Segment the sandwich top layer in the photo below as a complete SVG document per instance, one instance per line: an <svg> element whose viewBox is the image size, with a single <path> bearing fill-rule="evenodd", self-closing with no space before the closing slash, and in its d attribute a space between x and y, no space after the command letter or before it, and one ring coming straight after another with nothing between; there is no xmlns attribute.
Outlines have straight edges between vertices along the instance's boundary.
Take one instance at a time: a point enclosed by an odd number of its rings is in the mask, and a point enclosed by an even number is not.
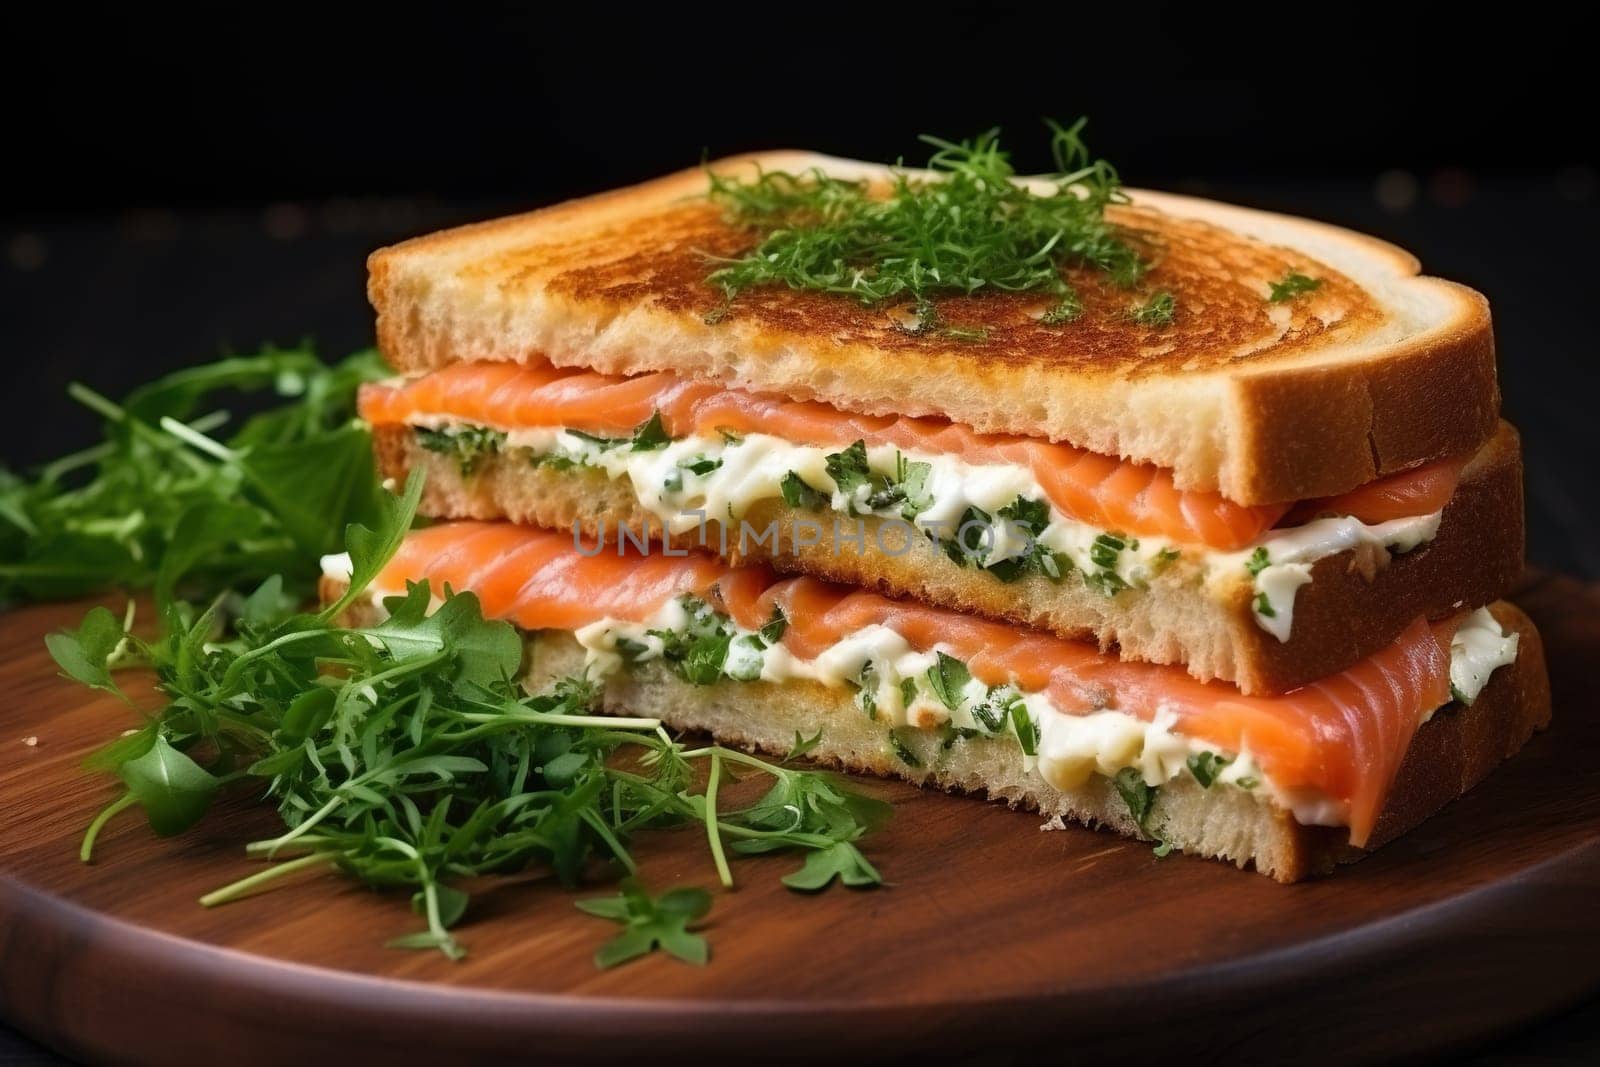
<svg viewBox="0 0 1600 1067"><path fill-rule="evenodd" d="M1185 198L1135 192L1131 206L1108 208L1107 217L1154 264L1134 290L1124 290L1090 270L1067 273L1084 307L1070 322L1051 317L1049 295L987 291L938 299L939 327L928 326L905 304L866 305L848 296L775 287L748 290L729 303L707 279L721 260L747 253L760 237L705 200L706 175L692 171L539 212L420 238L372 255L369 287L383 352L401 371L416 372L463 360L541 360L616 374L670 371L871 414L947 417L980 431L1037 437L1168 468L1178 489L1219 492L1243 504L1273 503L1343 492L1385 474L1473 449L1492 433L1498 407L1488 309L1476 292L1419 275L1416 260L1388 245L1334 227ZM882 181L884 169L795 152L720 161L711 169L734 178L764 167ZM1274 301L1292 276L1317 283ZM1162 315L1142 312L1165 298Z"/></svg>
<svg viewBox="0 0 1600 1067"><path fill-rule="evenodd" d="M1255 791L1294 811L1300 821L1349 826L1353 845L1366 841L1417 726L1453 697L1470 702L1494 669L1515 657L1515 644L1485 612L1432 625L1419 619L1388 647L1344 673L1280 697L1245 697L1229 685L1196 682L1177 668L1122 662L1087 645L805 578L777 580L763 568L731 568L699 555L640 555L576 545L564 534L500 524L455 523L413 532L376 582L377 589L397 594L413 581L477 595L487 616L509 619L526 630L572 630L600 669L664 657L688 680L704 684L724 678L856 686L864 715L884 718L892 744L894 726L942 730L952 743L1012 734L1050 783L1068 789L1075 776L1133 770L1155 785L1180 770Z"/></svg>

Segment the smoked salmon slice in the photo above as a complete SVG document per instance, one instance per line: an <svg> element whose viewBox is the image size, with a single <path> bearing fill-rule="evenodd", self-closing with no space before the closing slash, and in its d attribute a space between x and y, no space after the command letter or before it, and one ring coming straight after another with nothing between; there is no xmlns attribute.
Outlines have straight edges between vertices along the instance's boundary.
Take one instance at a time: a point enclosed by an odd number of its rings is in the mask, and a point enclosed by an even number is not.
<svg viewBox="0 0 1600 1067"><path fill-rule="evenodd" d="M971 464L1010 464L1028 469L1053 505L1067 516L1100 529L1232 551L1253 543L1290 511L1292 504L1246 506L1227 500L1218 493L1178 490L1169 470L1038 439L980 433L942 419L851 414L823 404L762 395L662 372L624 377L534 363L457 363L401 384L363 385L358 402L361 416L373 425L400 425L417 416L447 417L499 429L567 428L604 436L627 436L658 411L669 435L765 433L798 444L842 448L857 440L914 453L949 455ZM1452 460L1377 480L1346 495L1316 502L1319 510L1372 522L1436 511L1450 499L1465 460Z"/></svg>
<svg viewBox="0 0 1600 1067"><path fill-rule="evenodd" d="M1431 626L1419 617L1389 646L1339 674L1281 696L1247 697L1228 684L1196 681L1177 667L1122 661L1090 645L804 577L779 579L762 567L732 568L708 556L646 555L622 546L576 546L570 534L496 523L456 522L414 531L378 578L378 588L398 592L408 580L478 592L486 613L529 630L570 630L608 618L645 623L673 598L689 593L706 599L748 630L760 629L779 609L788 622L780 641L797 657L809 660L846 636L874 624L895 630L916 650L943 649L966 663L973 676L987 685L1014 684L1026 692L1047 692L1056 708L1068 715L1112 708L1150 721L1160 711L1176 715L1175 730L1225 753L1249 752L1278 789L1311 791L1347 804L1352 845L1366 843L1415 731L1427 716L1450 700L1449 647L1456 620Z"/></svg>

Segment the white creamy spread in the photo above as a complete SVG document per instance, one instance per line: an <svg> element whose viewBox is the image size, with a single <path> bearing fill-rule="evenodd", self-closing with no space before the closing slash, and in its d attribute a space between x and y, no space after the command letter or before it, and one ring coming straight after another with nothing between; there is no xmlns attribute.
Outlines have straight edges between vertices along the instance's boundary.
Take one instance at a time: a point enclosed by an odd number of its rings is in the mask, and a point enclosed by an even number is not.
<svg viewBox="0 0 1600 1067"><path fill-rule="evenodd" d="M1487 608L1481 608L1471 614L1456 632L1452 640L1450 676L1453 698L1469 706L1478 696L1495 670L1513 663L1518 653L1519 635L1515 633L1507 634Z"/></svg>
<svg viewBox="0 0 1600 1067"><path fill-rule="evenodd" d="M1350 516L1318 519L1299 527L1271 531L1243 551L1215 555L1212 572L1228 573L1232 567L1246 567L1261 552L1267 562L1254 576L1255 599L1252 610L1258 625L1284 643L1291 635L1297 589L1311 581L1311 569L1318 560L1364 546L1378 548L1391 555L1406 553L1435 537L1442 517L1442 510L1424 515L1397 519L1370 525Z"/></svg>

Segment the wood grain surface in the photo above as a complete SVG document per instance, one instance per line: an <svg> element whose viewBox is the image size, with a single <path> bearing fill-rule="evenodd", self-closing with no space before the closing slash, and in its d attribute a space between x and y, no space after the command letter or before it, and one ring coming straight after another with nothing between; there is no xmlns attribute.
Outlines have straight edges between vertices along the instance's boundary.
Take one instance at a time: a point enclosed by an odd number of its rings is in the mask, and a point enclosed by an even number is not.
<svg viewBox="0 0 1600 1067"><path fill-rule="evenodd" d="M1162 1048L1198 1061L1349 1060L1455 1048L1574 1002L1600 983L1600 730L1590 677L1600 657L1600 589L1563 578L1538 578L1516 597L1545 633L1555 686L1554 726L1476 790L1380 853L1323 881L1289 885L1087 831L1040 833L1036 816L881 782L866 788L897 803L893 823L867 850L892 884L885 889L797 896L777 883L797 861L777 856L737 862L738 889L718 895L706 932L714 957L703 970L658 957L598 973L590 955L614 927L576 911L571 894L537 874L484 887L459 935L471 954L462 962L381 946L416 925L403 894L377 894L333 875L312 875L214 911L197 906L200 894L260 868L239 846L272 830L274 813L237 795L185 836L157 840L132 813L112 823L89 867L75 857L83 825L114 794L112 784L78 769L85 753L137 720L127 708L58 679L40 637L79 618L83 606L43 606L0 618L0 1015L70 1056L101 1060L248 1064L358 1056L437 1064L499 1056L557 1061L720 1056L767 1059L984 1055L993 1063L1028 1056L1132 1058ZM701 835L684 830L641 840L642 867L652 888L715 882Z"/></svg>

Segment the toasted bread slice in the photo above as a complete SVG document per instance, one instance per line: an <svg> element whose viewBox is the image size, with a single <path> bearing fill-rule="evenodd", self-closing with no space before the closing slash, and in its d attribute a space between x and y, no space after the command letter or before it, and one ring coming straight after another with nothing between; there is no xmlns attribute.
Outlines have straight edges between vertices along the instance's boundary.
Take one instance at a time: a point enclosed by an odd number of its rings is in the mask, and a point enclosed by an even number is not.
<svg viewBox="0 0 1600 1067"><path fill-rule="evenodd" d="M1248 694L1282 692L1342 670L1387 644L1419 613L1440 618L1464 604L1482 604L1504 594L1522 571L1524 547L1521 464L1516 432L1506 423L1470 462L1431 542L1379 565L1369 550L1351 549L1316 562L1310 583L1298 590L1289 640L1281 641L1257 624L1252 606L1255 590L1251 575L1237 563L1208 575L1202 557L1187 557L1151 579L1147 589L1127 589L1110 598L1073 575L1058 583L1036 575L1010 583L931 550L900 553L894 530L878 536L877 519L865 518L867 534L858 541L835 537L835 515L791 509L775 498L757 504L743 517L747 529L759 532L776 523L777 537L727 537L728 557L769 562L778 568L868 588L1120 648L1122 658L1185 664L1196 678L1229 680ZM596 469L557 470L532 464L515 454L488 456L467 476L448 458L422 448L409 427L388 425L375 431L381 473L399 479L418 466L428 472L421 511L435 518L498 519L614 537L620 526L661 535L661 523L642 508L626 474L613 481ZM796 550L795 523L812 521L821 538ZM699 530L674 539L684 549L700 544ZM715 523L709 525L705 543L714 549L723 541Z"/></svg>
<svg viewBox="0 0 1600 1067"><path fill-rule="evenodd" d="M1500 601L1490 609L1507 633L1519 634L1517 660L1495 672L1471 706L1453 703L1435 713L1415 734L1366 848L1353 848L1343 827L1303 825L1261 791L1201 787L1192 777L1178 777L1161 787L1142 831L1110 780L1095 774L1080 789L1057 790L1027 765L1013 735L943 749L937 735L900 738L922 767L913 767L887 753L883 726L865 717L851 693L803 680L782 683L721 681L708 686L691 685L656 662L610 676L601 693L602 706L610 713L659 717L675 730L707 732L722 743L775 754L788 752L797 736L821 736L808 758L849 771L901 777L921 785L984 796L1039 813L1058 825L1067 820L1147 840L1151 832L1184 853L1230 861L1286 883L1329 872L1404 834L1482 780L1550 721L1550 697L1541 639L1530 621L1516 606ZM536 693L554 680L583 673L586 653L569 632L543 631L530 635L528 688ZM326 580L322 593L329 602L342 592L342 582ZM353 609L358 616L372 613L367 605Z"/></svg>
<svg viewBox="0 0 1600 1067"><path fill-rule="evenodd" d="M1153 254L1155 264L1136 293L1117 289L1088 271L1073 273L1085 311L1072 323L1052 325L1040 320L1048 300L1038 294L983 293L938 301L944 321L970 328L960 332L905 329L906 307L869 306L835 295L772 288L744 293L716 319L724 298L706 281L712 257L744 254L758 239L705 200L706 175L694 170L527 214L420 237L371 255L369 287L382 353L403 373L423 372L458 360L544 360L616 374L669 370L866 413L944 416L978 429L1047 438L1172 469L1179 489L1217 490L1241 504L1272 503L1341 493L1389 472L1474 449L1493 434L1499 405L1488 304L1473 290L1420 274L1416 259L1385 242L1319 223L1184 197L1138 191L1108 214ZM881 181L885 168L795 151L727 158L710 166L724 175L816 168L841 176ZM1129 312L1143 297L1165 290L1176 297L1175 318L1165 327L1139 325ZM1292 271L1320 280L1320 288L1282 303L1269 302L1270 285Z"/></svg>

